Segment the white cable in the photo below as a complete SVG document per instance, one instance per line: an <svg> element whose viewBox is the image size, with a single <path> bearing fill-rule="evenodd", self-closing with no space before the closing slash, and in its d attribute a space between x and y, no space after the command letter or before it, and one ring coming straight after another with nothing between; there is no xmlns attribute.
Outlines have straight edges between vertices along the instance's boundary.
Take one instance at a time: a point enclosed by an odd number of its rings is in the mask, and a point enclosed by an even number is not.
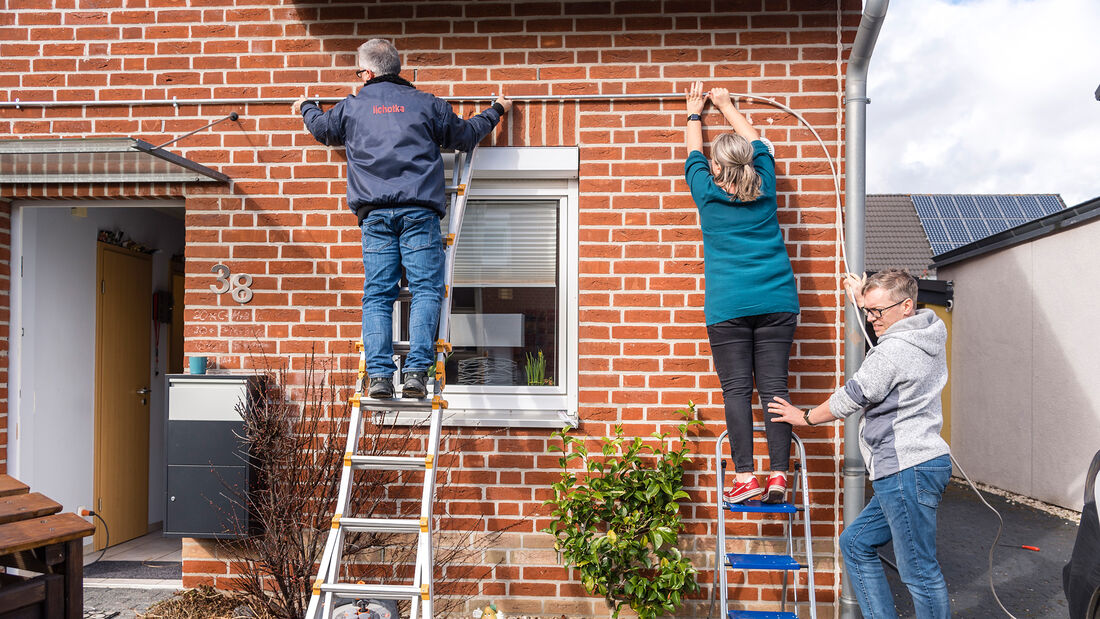
<svg viewBox="0 0 1100 619"><path fill-rule="evenodd" d="M1009 617L1013 619L1017 619L1002 603L997 594L993 578L993 557L994 551L997 546L1004 527L1004 520L1000 513L990 505L968 476L957 460L950 453L950 458L974 492L982 502L988 508L996 515L999 522L997 533L990 548L989 555L989 585L994 598L1001 610Z"/></svg>

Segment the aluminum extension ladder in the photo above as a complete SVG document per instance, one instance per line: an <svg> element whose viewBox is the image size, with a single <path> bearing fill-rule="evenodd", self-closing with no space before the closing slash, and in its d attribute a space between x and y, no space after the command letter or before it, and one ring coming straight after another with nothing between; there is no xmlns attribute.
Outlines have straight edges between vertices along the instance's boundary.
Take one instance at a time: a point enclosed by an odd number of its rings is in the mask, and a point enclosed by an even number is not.
<svg viewBox="0 0 1100 619"><path fill-rule="evenodd" d="M816 608L808 483L805 450L802 442L796 434L791 436L798 453L789 497L791 502L770 504L755 500L732 505L723 499L723 488L726 464L721 452L728 432L724 432L718 437L715 451L716 499L718 517L717 540L715 555L715 586L720 594L720 609L722 619L799 619L796 613L787 611L788 578L792 572L807 568L809 618L816 619ZM777 513L786 515L784 526L785 554L742 554L726 552L726 510L735 513ZM783 582L780 611L729 610L728 601L727 569L783 571ZM794 556L793 529L800 512L804 532L805 564L800 563ZM775 540L775 536L728 536L732 539L766 541ZM754 433L764 433L764 426L753 426ZM712 590L711 605L713 611L714 596ZM800 505L796 503L795 496L800 497ZM797 588L794 595L797 602Z"/></svg>
<svg viewBox="0 0 1100 619"><path fill-rule="evenodd" d="M450 200L448 232L444 239L446 248L444 300L441 307L436 347L435 377L432 398L379 400L366 398L359 390L352 396L346 447L334 516L306 613L306 619L331 619L336 596L384 600L408 600L410 604L410 619L432 619L434 592L432 578L434 565L432 539L434 495L443 410L448 406L441 394L445 386L445 359L451 348L449 341L451 296L456 250L473 169L476 147L468 152L456 152L452 174L453 184L446 187ZM417 533L418 540L414 576L411 584L360 584L339 582L345 538L348 532L372 532ZM355 470L424 470L420 515L418 519L356 518L346 514ZM362 430L363 410L379 412L414 412L431 411L427 451L423 456L369 456L356 454ZM366 371L363 344L361 340L357 346L360 352L357 384L362 388ZM394 354L408 353L410 342L394 341ZM397 302L408 302L412 296L406 287L399 291Z"/></svg>

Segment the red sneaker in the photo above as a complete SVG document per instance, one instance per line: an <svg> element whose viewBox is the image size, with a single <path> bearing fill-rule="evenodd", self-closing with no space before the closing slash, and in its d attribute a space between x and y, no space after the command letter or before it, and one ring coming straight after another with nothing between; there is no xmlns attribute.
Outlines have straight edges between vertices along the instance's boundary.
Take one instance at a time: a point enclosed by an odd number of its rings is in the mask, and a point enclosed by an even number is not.
<svg viewBox="0 0 1100 619"><path fill-rule="evenodd" d="M785 502L787 486L786 476L781 473L776 473L769 477L766 485L767 495L762 501L768 503L781 503Z"/></svg>
<svg viewBox="0 0 1100 619"><path fill-rule="evenodd" d="M727 503L740 503L760 495L765 491L761 488L757 480L754 475L749 481L741 483L734 483L733 487L723 492L723 497Z"/></svg>

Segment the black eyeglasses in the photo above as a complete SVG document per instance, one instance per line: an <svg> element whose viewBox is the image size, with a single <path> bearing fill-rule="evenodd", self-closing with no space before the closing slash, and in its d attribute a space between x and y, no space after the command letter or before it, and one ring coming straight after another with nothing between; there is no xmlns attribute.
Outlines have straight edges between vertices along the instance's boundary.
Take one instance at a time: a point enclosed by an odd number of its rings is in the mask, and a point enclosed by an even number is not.
<svg viewBox="0 0 1100 619"><path fill-rule="evenodd" d="M884 312L904 302L909 299L904 299L888 306L880 308L868 308L866 307L862 308L869 318L873 320L879 320L883 317Z"/></svg>
<svg viewBox="0 0 1100 619"><path fill-rule="evenodd" d="M366 69L358 69L360 70L355 71L357 78L361 78L363 73L370 71Z"/></svg>

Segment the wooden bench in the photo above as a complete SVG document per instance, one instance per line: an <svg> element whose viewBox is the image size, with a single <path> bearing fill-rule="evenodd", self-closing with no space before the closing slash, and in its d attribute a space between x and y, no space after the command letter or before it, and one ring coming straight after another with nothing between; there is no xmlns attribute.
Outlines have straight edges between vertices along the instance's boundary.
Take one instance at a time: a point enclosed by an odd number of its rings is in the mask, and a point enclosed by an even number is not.
<svg viewBox="0 0 1100 619"><path fill-rule="evenodd" d="M82 581L83 556L82 539L94 532L94 526L73 513L60 513L61 506L40 493L31 493L26 485L6 475L0 475L0 565L41 574L32 578L6 574L0 575L0 619L17 617L21 619L81 619L83 614Z"/></svg>

